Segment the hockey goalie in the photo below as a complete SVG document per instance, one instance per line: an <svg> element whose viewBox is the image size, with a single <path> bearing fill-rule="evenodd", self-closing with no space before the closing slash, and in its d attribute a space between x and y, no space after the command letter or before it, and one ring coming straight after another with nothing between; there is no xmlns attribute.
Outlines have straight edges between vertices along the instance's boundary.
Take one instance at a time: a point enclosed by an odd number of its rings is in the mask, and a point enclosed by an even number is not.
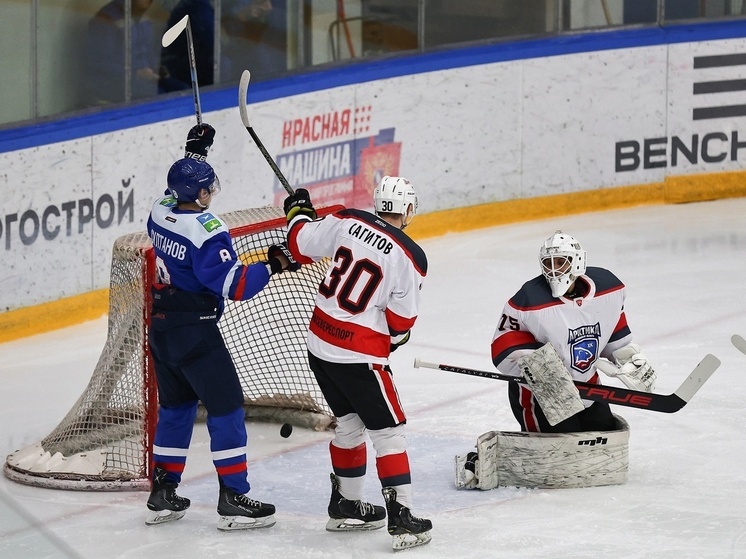
<svg viewBox="0 0 746 559"><path fill-rule="evenodd" d="M490 431L479 436L475 451L456 458L456 486L462 488L490 489L500 486L540 487L582 487L625 483L627 477L629 427L624 419L612 413L608 403L582 399L573 381L600 384L598 370L618 379L631 390L653 392L656 375L646 357L632 339L624 310L625 286L614 274L603 268L586 266L586 253L576 239L557 230L541 247L539 257L542 273L526 283L505 305L491 344L492 361L501 373L524 378L525 383L508 383L508 398L513 413L520 426L520 432Z"/></svg>

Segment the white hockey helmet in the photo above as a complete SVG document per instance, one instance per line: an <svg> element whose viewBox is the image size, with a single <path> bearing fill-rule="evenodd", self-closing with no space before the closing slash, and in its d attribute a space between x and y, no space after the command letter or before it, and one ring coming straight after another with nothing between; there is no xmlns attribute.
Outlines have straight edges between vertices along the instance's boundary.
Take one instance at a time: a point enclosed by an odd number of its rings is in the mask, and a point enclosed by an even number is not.
<svg viewBox="0 0 746 559"><path fill-rule="evenodd" d="M559 297L565 294L576 279L586 271L586 252L582 248L579 242L573 237L558 230L546 240L540 250L539 258L542 272L551 289L553 297Z"/></svg>
<svg viewBox="0 0 746 559"><path fill-rule="evenodd" d="M375 212L378 215L385 213L399 214L404 216L404 223L402 228L406 227L413 219L417 211L418 205L418 200L414 187L406 178L386 175L382 178L373 195L374 200Z"/></svg>

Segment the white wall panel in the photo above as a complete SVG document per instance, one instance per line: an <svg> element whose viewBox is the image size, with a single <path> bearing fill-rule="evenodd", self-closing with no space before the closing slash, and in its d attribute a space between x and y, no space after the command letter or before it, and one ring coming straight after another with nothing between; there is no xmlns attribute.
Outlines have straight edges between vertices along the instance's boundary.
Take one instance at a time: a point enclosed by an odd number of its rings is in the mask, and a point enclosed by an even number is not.
<svg viewBox="0 0 746 559"><path fill-rule="evenodd" d="M616 175L614 158L616 141L664 134L665 126L666 47L652 47L587 53L524 61L523 150L523 165L524 197L582 191L603 187L659 181L663 178L662 173L631 173Z"/></svg>

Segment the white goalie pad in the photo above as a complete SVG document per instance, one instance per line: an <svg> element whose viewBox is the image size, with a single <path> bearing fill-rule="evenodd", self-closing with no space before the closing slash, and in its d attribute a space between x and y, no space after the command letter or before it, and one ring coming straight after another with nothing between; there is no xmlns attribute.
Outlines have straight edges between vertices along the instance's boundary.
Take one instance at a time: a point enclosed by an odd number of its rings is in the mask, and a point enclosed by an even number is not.
<svg viewBox="0 0 746 559"><path fill-rule="evenodd" d="M479 436L477 443L477 456L474 474L464 468L467 456L456 456L456 487L461 488L474 488L486 490L498 487L573 488L623 484L627 481L629 426L622 417L615 415L617 429L613 431L595 431L571 433L536 433L491 431Z"/></svg>
<svg viewBox="0 0 746 559"><path fill-rule="evenodd" d="M569 372L551 344L548 343L526 356L519 359L520 370L530 387L550 425L555 425L585 409L581 400L578 389L574 384Z"/></svg>

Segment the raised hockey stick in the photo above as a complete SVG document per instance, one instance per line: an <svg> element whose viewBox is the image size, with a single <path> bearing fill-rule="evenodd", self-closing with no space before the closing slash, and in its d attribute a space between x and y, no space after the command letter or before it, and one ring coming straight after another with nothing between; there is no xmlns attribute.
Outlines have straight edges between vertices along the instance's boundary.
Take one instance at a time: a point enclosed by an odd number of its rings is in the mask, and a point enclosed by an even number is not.
<svg viewBox="0 0 746 559"><path fill-rule="evenodd" d="M170 46L181 34L186 28L186 33L192 88L197 124L202 125L202 115L197 74L195 53L191 28L188 15L185 15L182 19L166 31L162 37L161 43L164 48Z"/></svg>
<svg viewBox="0 0 746 559"><path fill-rule="evenodd" d="M735 333L731 338L732 344L740 351L746 355L746 340L741 336Z"/></svg>
<svg viewBox="0 0 746 559"><path fill-rule="evenodd" d="M651 393L578 381L573 382L580 392L581 398L629 407L649 410L658 412L671 413L678 411L688 403L694 395L718 368L722 362L712 354L707 354L678 388L671 394L667 395ZM416 358L414 364L415 368L423 367L522 384L527 384L523 378L495 372L484 371L442 364L429 363Z"/></svg>
<svg viewBox="0 0 746 559"><path fill-rule="evenodd" d="M238 94L238 106L242 122L267 162L270 166L281 184L289 195L293 195L294 191L273 159L255 132L249 121L247 106L247 95L250 78L250 71L244 70L240 78Z"/></svg>

